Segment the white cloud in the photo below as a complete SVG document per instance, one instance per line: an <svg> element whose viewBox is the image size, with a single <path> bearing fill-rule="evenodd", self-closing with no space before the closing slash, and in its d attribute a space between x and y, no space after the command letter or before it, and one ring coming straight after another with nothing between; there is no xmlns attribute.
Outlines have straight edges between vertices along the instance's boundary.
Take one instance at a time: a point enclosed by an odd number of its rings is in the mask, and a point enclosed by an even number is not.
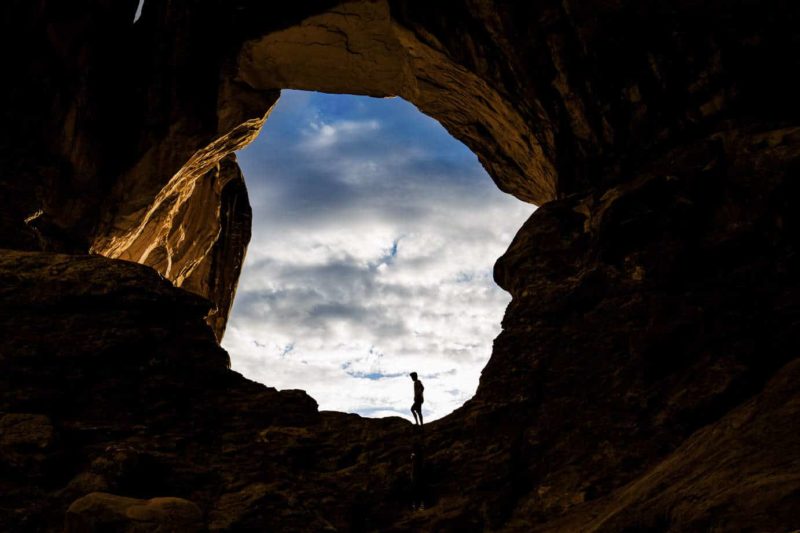
<svg viewBox="0 0 800 533"><path fill-rule="evenodd" d="M357 140L367 134L375 131L380 128L380 123L376 120L341 120L331 123L313 121L309 122L308 127L302 133L305 138L302 146L307 149L313 149L328 148L332 147L343 140L350 141Z"/></svg>
<svg viewBox="0 0 800 533"><path fill-rule="evenodd" d="M287 112L281 115L282 100L266 125L266 133L240 158L254 205L253 235L224 344L232 356L233 367L253 379L278 388L305 388L319 403L321 408L357 412L370 416L399 415L409 419L412 390L408 372L418 371L426 386L425 412L430 421L451 412L474 394L480 371L487 361L509 296L493 283L491 267L534 208L498 191L470 153L447 136L442 128L401 100L391 100L389 111L381 110L384 100L349 106L360 111L355 118L324 117L305 93L289 93ZM316 124L298 132L295 124Z"/></svg>

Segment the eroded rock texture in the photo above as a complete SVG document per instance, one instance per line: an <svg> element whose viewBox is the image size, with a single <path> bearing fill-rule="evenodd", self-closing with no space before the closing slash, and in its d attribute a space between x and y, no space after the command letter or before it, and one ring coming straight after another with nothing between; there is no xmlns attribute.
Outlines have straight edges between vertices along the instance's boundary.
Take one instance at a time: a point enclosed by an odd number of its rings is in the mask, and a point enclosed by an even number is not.
<svg viewBox="0 0 800 533"><path fill-rule="evenodd" d="M203 514L199 527L212 530L551 531L792 530L800 518L800 454L798 200L798 6L788 2L675 2L313 1L299 3L146 1L142 20L132 25L136 1L89 0L70 4L13 2L3 6L2 39L15 79L0 86L3 98L0 191L0 529L14 531L90 527L94 507L123 530L139 527L125 509L142 509L151 521L170 520L159 505L176 501ZM228 370L228 355L218 346L249 236L249 210L244 182L230 153L253 139L283 87L406 97L473 149L502 189L541 205L496 264L495 280L514 296L476 396L460 410L416 433L405 421L322 412L303 391L274 391ZM410 453L415 447L425 454L425 512L411 512Z"/></svg>

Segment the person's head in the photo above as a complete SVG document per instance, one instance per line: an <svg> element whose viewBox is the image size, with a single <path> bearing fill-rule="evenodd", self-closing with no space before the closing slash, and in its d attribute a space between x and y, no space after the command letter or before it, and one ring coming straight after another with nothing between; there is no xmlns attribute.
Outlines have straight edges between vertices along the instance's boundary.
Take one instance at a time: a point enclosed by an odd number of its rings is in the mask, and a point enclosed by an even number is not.
<svg viewBox="0 0 800 533"><path fill-rule="evenodd" d="M413 381L417 381L418 376L416 372L411 372L410 375Z"/></svg>

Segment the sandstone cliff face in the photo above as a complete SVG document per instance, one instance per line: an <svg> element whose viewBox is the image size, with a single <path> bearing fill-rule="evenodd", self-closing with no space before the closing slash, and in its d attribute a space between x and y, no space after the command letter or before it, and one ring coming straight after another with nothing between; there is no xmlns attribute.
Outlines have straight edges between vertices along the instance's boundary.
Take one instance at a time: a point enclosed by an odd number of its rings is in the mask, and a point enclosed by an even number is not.
<svg viewBox="0 0 800 533"><path fill-rule="evenodd" d="M248 1L147 3L140 23L130 24L136 3L92 0L66 8L54 2L3 5L4 48L26 50L9 60L17 79L4 85L0 234L0 530L60 529L72 502L113 502L103 509L156 506L152 497L182 498L182 509L200 508L203 528L214 530L516 530L589 531L784 530L796 527L800 478L797 353L800 346L798 193L797 8L793 3L703 2L505 2L469 0L427 4L401 1L309 2L278 6ZM246 189L230 153L254 137L283 87L403 96L437 119L476 152L501 188L541 204L495 267L496 281L514 296L477 393L462 409L416 433L404 422L320 412L302 391L274 391L227 370L227 355L218 345L249 235ZM427 511L411 513L409 453L415 445L424 449Z"/></svg>
<svg viewBox="0 0 800 533"><path fill-rule="evenodd" d="M219 156L229 148L212 150L213 154L195 158L202 162L189 162L159 195L132 233L95 243L91 251L110 257L124 259L151 266L177 286L206 297L216 305L208 319L219 341L222 337L249 239L252 215L242 174L232 153L219 160ZM213 166L207 161L205 156L213 160Z"/></svg>
<svg viewBox="0 0 800 533"><path fill-rule="evenodd" d="M211 229L217 230L208 240L210 247L201 254L194 253L191 249L185 251L186 255L198 261L187 276L173 281L177 286L209 298L216 306L207 319L215 333L218 342L222 339L236 289L238 278L243 266L244 257L251 233L252 214L243 177L233 155L227 155L212 172L214 188L207 200L201 203L194 200L187 202L190 208L197 209L198 204L204 208L199 214L187 213L184 218L198 226L195 230L190 224L182 225L182 238L189 236L196 239L196 235L206 233ZM218 224L210 224L207 215L209 205L218 206L217 218L210 220Z"/></svg>

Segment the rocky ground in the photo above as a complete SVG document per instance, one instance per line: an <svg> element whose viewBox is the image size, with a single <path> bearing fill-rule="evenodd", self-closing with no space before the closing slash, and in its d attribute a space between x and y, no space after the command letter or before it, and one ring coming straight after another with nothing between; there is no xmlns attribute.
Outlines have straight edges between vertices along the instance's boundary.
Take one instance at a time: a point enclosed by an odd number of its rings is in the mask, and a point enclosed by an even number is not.
<svg viewBox="0 0 800 533"><path fill-rule="evenodd" d="M249 381L227 368L228 358L203 320L211 304L172 285L146 266L98 257L4 250L0 256L0 302L3 345L0 377L0 459L4 499L0 523L7 530L59 529L69 507L72 525L105 520L121 502L79 500L97 492L133 498L177 497L197 505L196 527L214 530L624 530L628 528L681 531L710 528L778 531L795 521L800 503L800 437L796 430L800 398L797 352L800 340L796 202L787 174L800 154L800 136L797 129L733 131L670 153L629 183L599 194L566 198L538 209L496 265L496 280L514 296L476 397L456 412L419 430L400 419L376 420L317 410L315 402L302 391L278 391ZM427 510L411 511L411 450L416 443L424 449ZM731 202L740 194L749 198L746 210ZM752 169L759 170L758 192L752 190ZM175 513L143 513L155 521Z"/></svg>

